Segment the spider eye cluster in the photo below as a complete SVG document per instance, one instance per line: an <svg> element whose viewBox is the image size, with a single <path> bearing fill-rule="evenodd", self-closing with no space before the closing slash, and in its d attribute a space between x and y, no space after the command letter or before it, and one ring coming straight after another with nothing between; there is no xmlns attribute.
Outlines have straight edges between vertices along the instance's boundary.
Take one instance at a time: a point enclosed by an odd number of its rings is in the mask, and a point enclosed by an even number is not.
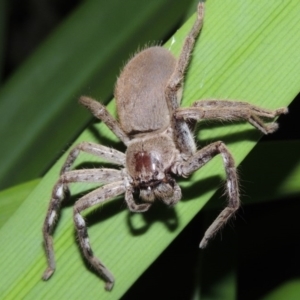
<svg viewBox="0 0 300 300"><path fill-rule="evenodd" d="M168 150L174 148L174 144L169 138L164 136L159 135L154 137L146 139L141 139L134 142L129 145L126 152L126 168L131 178L133 179L135 187L140 187L145 188L148 186L154 186L163 181L165 181L166 175L174 159L172 153Z"/></svg>
<svg viewBox="0 0 300 300"><path fill-rule="evenodd" d="M133 156L134 164L133 163L134 171L133 177L139 185L144 187L156 185L159 182L164 179L165 175L161 157L158 152L150 151L152 152L142 150L135 152Z"/></svg>
<svg viewBox="0 0 300 300"><path fill-rule="evenodd" d="M160 166L160 162L159 157L156 153L143 151L138 151L140 152L135 153L134 158L135 156L135 168L136 172L141 173L146 173L144 172L150 173L157 176L158 174L158 170Z"/></svg>

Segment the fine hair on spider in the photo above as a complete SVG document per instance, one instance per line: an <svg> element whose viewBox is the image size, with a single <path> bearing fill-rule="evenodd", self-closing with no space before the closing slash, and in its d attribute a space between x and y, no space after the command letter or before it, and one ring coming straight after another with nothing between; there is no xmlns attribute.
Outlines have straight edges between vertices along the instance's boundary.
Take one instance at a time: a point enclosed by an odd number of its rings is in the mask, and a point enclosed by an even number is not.
<svg viewBox="0 0 300 300"><path fill-rule="evenodd" d="M156 199L160 200L169 206L175 205L182 198L181 189L174 178L179 176L187 177L210 161L217 155L221 155L226 175L226 190L228 204L206 231L200 243L200 248L205 248L208 242L235 213L240 205L240 196L238 180L234 159L225 144L221 141L214 142L198 150L189 123L197 122L201 120L246 121L265 134L273 133L278 127L277 123L264 123L265 118L271 119L288 112L287 108L269 110L240 101L213 99L196 100L189 108L180 107L184 78L196 40L202 27L204 12L204 2L199 2L196 21L185 39L179 58L175 58L168 49L158 46L152 46L144 49L133 56L125 66L116 82L115 95L118 117L118 121L113 118L103 104L83 95L79 101L97 118L104 122L113 133L126 145L127 149L124 153L96 143L82 142L71 150L61 170L59 178L53 189L43 228L44 242L48 265L43 275L43 280L48 280L56 269L52 235L61 205L70 183L85 182L99 183L101 186L80 198L74 205L73 216L80 247L85 258L105 282L105 290L111 290L114 283L114 276L93 253L89 240L86 223L82 215L82 211L123 194L130 212L146 212ZM88 153L116 165L116 169L110 168L103 168L72 170L73 163L81 152ZM139 202L135 198L138 194Z"/></svg>

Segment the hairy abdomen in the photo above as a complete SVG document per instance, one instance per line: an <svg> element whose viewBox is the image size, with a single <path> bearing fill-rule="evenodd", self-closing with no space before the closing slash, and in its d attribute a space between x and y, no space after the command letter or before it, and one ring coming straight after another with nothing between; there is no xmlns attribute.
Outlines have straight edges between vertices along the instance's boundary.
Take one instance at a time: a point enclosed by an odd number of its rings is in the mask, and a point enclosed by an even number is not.
<svg viewBox="0 0 300 300"><path fill-rule="evenodd" d="M159 47L151 47L142 51L132 58L125 67L116 83L115 96L117 103L117 109L120 123L124 131L128 134L142 133L156 130L164 128L168 126L170 117L168 107L165 98L165 87L175 67L176 61L173 55L166 49Z"/></svg>

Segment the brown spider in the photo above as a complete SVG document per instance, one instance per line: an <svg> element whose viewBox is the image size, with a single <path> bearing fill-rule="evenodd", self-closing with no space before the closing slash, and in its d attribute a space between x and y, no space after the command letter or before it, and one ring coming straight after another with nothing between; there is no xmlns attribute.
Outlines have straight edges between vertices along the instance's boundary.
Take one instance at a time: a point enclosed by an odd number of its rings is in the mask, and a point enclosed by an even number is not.
<svg viewBox="0 0 300 300"><path fill-rule="evenodd" d="M69 154L62 168L59 180L54 187L43 229L45 247L49 266L43 274L43 280L49 279L55 269L52 233L68 184L78 182L96 182L104 185L79 199L74 205L74 220L81 249L86 259L106 282L105 290L111 290L114 283L114 277L98 258L93 255L88 236L86 223L81 214L85 209L108 200L121 194L125 194L125 200L131 212L146 212L156 198L168 205L175 205L181 198L181 189L173 177L180 176L187 177L211 160L215 156L221 153L227 178L228 204L207 230L200 244L201 249L206 247L207 243L234 214L240 205L238 180L234 160L228 149L221 141L215 142L199 150L196 149L194 138L187 121L198 121L206 119L214 119L226 121L245 120L265 134L274 132L278 127L277 123L265 124L261 118L271 118L287 113L287 108L282 108L272 111L243 102L213 99L197 101L190 108L181 108L180 104L184 77L196 39L202 27L204 5L201 1L198 6L197 20L185 40L180 56L177 60L168 50L157 46L148 48L135 55L126 65L116 83L115 94L119 123L113 118L102 104L90 98L83 96L79 101L91 111L93 115L103 121L128 148L125 154L102 145L86 142L77 145ZM103 158L112 163L122 167L121 170L104 168L98 169L70 170L75 160L81 151ZM133 195L138 192L141 203L137 204Z"/></svg>

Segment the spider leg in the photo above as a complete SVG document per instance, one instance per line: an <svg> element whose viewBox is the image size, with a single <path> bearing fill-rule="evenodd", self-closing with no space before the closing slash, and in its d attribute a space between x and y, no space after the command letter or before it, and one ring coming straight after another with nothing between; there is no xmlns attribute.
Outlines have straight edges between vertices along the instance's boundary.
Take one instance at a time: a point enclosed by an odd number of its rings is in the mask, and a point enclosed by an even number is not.
<svg viewBox="0 0 300 300"><path fill-rule="evenodd" d="M101 203L111 198L121 194L125 192L125 187L123 181L118 181L120 182L111 183L99 188L88 194L83 197L76 202L74 208L74 219L75 225L78 235L79 243L83 253L86 259L106 282L105 289L107 290L111 290L113 286L114 282L114 278L111 273L97 257L95 257L91 248L88 235L87 228L85 221L81 214L81 212L88 208Z"/></svg>
<svg viewBox="0 0 300 300"><path fill-rule="evenodd" d="M61 175L69 171L74 162L80 153L81 152L83 152L91 154L105 159L106 160L115 164L124 166L125 164L125 154L121 152L116 150L99 144L88 142L82 142L74 147L70 152L61 170Z"/></svg>
<svg viewBox="0 0 300 300"><path fill-rule="evenodd" d="M120 126L120 125L112 116L107 110L106 107L99 102L91 98L85 96L81 96L79 100L79 102L89 109L94 116L99 119L103 121L112 132L126 145L127 145L129 141L129 137L127 135Z"/></svg>
<svg viewBox="0 0 300 300"><path fill-rule="evenodd" d="M256 106L250 104L246 102L226 100L209 99L211 100L203 100L197 101L193 103L192 107L186 108L178 108L175 114L175 118L185 120L190 119L199 121L206 119L226 121L230 121L239 120L247 121L264 134L268 134L274 132L278 127L278 123L265 124L262 118L274 118L281 114L286 114L289 110L286 108L281 108L274 110L270 110L266 109Z"/></svg>
<svg viewBox="0 0 300 300"><path fill-rule="evenodd" d="M70 171L60 176L59 180L55 185L52 192L52 196L47 213L44 223L43 229L44 243L48 264L48 266L43 275L43 280L48 280L54 272L56 267L54 253L52 233L54 229L56 219L59 215L60 209L61 204L64 198L65 186L70 183L81 182L87 182L108 183L122 180L122 172L118 170L110 169L96 169L92 170L78 170Z"/></svg>
<svg viewBox="0 0 300 300"><path fill-rule="evenodd" d="M228 196L228 204L226 208L222 211L212 224L207 230L200 244L200 248L205 248L208 242L226 223L234 214L238 209L240 204L239 193L238 178L237 173L235 166L234 160L228 149L226 147L224 143L219 141L220 142L215 142L199 150L191 157L186 161L184 161L178 165L176 167L175 173L182 176L186 177L203 166L208 162L214 157L219 154L221 154L223 161L227 179L227 183L226 188Z"/></svg>
<svg viewBox="0 0 300 300"><path fill-rule="evenodd" d="M167 99L169 103L168 104L173 111L179 107L179 101L182 100L177 98L177 93L182 87L185 73L189 64L191 54L194 48L195 42L198 35L202 27L203 22L204 10L204 3L200 2L198 6L198 11L197 18L191 30L186 38L182 49L179 57L177 63L176 67L169 81L166 89Z"/></svg>
<svg viewBox="0 0 300 300"><path fill-rule="evenodd" d="M202 27L203 22L204 10L204 3L200 2L198 6L198 13L197 18L191 30L186 38L180 55L175 69L166 87L165 92L166 97L171 117L175 112L175 110L179 107L181 100L182 88L184 79L184 75L186 71L189 64L191 54L194 48L195 42L198 35ZM174 137L177 144L182 154L184 154L188 156L193 154L196 150L196 146L191 132L187 124L184 120L180 120L173 117L171 122L174 133Z"/></svg>

